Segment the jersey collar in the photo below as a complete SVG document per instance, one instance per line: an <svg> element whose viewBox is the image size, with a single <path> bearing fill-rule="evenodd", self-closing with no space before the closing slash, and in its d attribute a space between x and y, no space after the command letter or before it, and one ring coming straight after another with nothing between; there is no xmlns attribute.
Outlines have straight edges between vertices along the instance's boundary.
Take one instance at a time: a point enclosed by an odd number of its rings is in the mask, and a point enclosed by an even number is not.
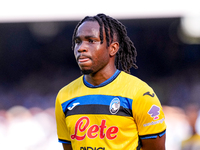
<svg viewBox="0 0 200 150"><path fill-rule="evenodd" d="M118 70L111 76L111 77L102 83L100 84L95 86L86 81L85 76L83 76L83 81L86 86L90 88L95 88L102 87L110 83L115 79L116 79L116 78L120 73L122 71Z"/></svg>

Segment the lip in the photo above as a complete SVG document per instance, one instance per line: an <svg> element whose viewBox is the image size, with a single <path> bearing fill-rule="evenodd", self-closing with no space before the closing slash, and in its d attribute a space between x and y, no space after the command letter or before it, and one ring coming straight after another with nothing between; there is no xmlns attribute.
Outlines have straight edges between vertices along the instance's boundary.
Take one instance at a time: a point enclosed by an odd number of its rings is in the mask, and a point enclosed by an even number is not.
<svg viewBox="0 0 200 150"><path fill-rule="evenodd" d="M85 56L79 56L77 59L77 60L79 63L83 63L89 61L91 59L89 57Z"/></svg>
<svg viewBox="0 0 200 150"><path fill-rule="evenodd" d="M79 57L78 62L83 63L81 62L86 62L90 59L88 58L80 58Z"/></svg>

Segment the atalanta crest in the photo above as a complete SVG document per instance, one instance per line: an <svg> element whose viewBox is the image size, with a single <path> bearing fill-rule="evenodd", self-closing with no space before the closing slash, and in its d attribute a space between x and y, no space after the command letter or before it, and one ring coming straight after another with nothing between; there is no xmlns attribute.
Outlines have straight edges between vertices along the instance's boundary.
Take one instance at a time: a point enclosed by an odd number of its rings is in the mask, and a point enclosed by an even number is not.
<svg viewBox="0 0 200 150"><path fill-rule="evenodd" d="M111 114L115 114L119 111L120 107L120 102L119 98L115 98L111 101L110 105L109 109L110 109Z"/></svg>

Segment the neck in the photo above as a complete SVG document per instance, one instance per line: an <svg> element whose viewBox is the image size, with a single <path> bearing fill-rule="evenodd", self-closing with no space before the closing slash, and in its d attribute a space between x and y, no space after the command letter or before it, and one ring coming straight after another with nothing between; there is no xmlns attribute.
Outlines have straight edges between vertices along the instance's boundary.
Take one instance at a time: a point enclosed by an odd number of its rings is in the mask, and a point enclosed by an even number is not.
<svg viewBox="0 0 200 150"><path fill-rule="evenodd" d="M95 86L99 85L111 77L117 70L115 67L113 68L111 68L106 70L98 71L99 72L88 74L90 75L85 75L85 77L86 81Z"/></svg>

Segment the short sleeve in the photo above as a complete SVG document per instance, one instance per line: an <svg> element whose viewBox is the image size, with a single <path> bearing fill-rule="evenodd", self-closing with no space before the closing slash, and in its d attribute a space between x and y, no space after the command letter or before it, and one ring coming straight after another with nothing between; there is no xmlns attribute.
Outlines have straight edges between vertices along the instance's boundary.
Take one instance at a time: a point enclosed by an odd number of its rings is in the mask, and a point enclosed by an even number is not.
<svg viewBox="0 0 200 150"><path fill-rule="evenodd" d="M67 136L67 128L65 120L65 115L62 109L62 107L59 101L59 98L57 97L55 105L55 113L56 119L57 129L57 133L59 142L64 143L70 144L70 141L66 140L68 139Z"/></svg>
<svg viewBox="0 0 200 150"><path fill-rule="evenodd" d="M141 139L150 138L155 138L158 136L156 135L162 136L165 132L166 129L165 118L161 104L158 98L152 88L145 84L137 93L137 97L134 99L133 100L132 108L133 112L133 116L137 125L138 131L138 133Z"/></svg>

